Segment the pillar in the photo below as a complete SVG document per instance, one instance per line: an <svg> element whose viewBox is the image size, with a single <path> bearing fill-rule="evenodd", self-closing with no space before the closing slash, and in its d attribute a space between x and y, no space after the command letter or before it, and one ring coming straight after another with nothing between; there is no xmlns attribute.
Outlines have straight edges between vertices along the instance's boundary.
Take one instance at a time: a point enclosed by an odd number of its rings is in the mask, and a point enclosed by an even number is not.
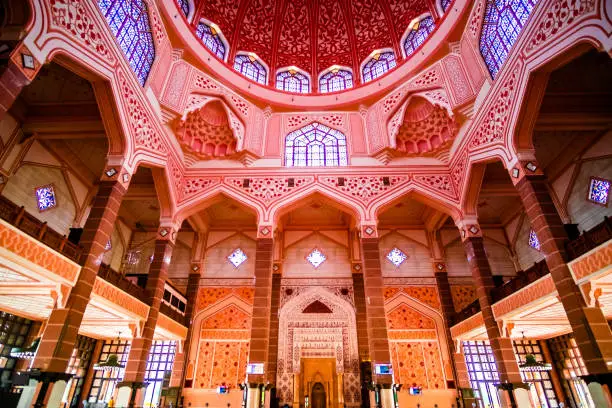
<svg viewBox="0 0 612 408"><path fill-rule="evenodd" d="M392 375L379 375L375 373L376 364L391 364L390 354L386 323L386 316L384 307L383 284L378 235L375 226L371 225L362 226L361 239L362 256L364 261L364 278L365 306L367 318L368 345L373 371L372 377L376 383L386 390L391 388ZM386 408L389 398L382 398L382 407Z"/></svg>
<svg viewBox="0 0 612 408"><path fill-rule="evenodd" d="M40 69L41 65L24 44L19 44L11 54L7 67L0 73L0 121L13 104L25 86L29 85Z"/></svg>
<svg viewBox="0 0 612 408"><path fill-rule="evenodd" d="M510 171L512 180L518 192L532 227L538 238L552 278L558 293L586 367L590 375L604 375L608 382L612 382L610 375L612 360L612 333L602 310L598 307L588 307L566 264L568 260L564 245L567 238L566 230L558 213L548 189L547 178L534 160L520 162Z"/></svg>
<svg viewBox="0 0 612 408"><path fill-rule="evenodd" d="M85 224L80 243L83 248L82 268L75 285L70 292L65 308L57 308L52 311L41 339L40 345L32 366L43 371L62 373L66 371L77 337L78 331L96 279L102 257L105 252L105 246L111 235L122 199L126 192L129 179L129 173L114 167L107 167L101 181L88 218Z"/></svg>
<svg viewBox="0 0 612 408"><path fill-rule="evenodd" d="M271 308L270 313L270 324L268 349L266 374L267 376L266 381L272 384L276 383L277 370L278 348L279 319L280 297L280 291L282 274L278 273L273 273L272 278Z"/></svg>
<svg viewBox="0 0 612 408"><path fill-rule="evenodd" d="M249 374L247 380L249 388L247 400L249 407L259 407L260 393L265 391L259 386L265 384L275 367L269 367L268 356L270 345L270 339L272 300L272 292L273 278L272 274L273 260L273 249L272 226L259 226L257 236L255 258L255 284L251 334L249 346L249 363L264 363L264 374Z"/></svg>
<svg viewBox="0 0 612 408"><path fill-rule="evenodd" d="M497 369L500 377L500 382L522 385L522 379L510 339L503 336L493 314L492 307L491 291L495 287L491 270L485 250L482 234L480 227L474 220L463 220L458 223L468 262L470 266L477 293L488 338L495 357ZM503 406L517 406L513 394L500 390L500 397Z"/></svg>
<svg viewBox="0 0 612 408"><path fill-rule="evenodd" d="M126 401L118 397L117 406L141 406L145 388L145 372L159 313L160 306L163 296L174 245L177 230L172 226L160 226L156 239L153 259L150 266L145 290L146 300L150 307L148 315L139 337L134 337L131 344L123 381L118 384L119 394L130 398ZM131 388L131 394L120 390L126 387Z"/></svg>

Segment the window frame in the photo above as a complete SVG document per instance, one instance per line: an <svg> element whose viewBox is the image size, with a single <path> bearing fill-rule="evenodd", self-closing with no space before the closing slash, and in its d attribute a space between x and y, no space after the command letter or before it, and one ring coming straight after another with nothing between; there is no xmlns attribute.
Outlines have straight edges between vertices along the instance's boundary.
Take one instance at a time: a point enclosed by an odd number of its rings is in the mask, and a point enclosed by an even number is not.
<svg viewBox="0 0 612 408"><path fill-rule="evenodd" d="M269 85L270 78L270 70L268 66L257 54L251 52L241 51L236 53L234 60L232 64L232 69L240 75L246 79L256 84L267 86ZM249 77L242 72L236 69L236 58L244 56L250 59L251 57L253 58L252 63L256 61L258 63L263 67L265 74L265 80L263 83L255 80Z"/></svg>
<svg viewBox="0 0 612 408"><path fill-rule="evenodd" d="M433 23L432 28L425 37L422 43L415 47L411 54L407 54L405 48L405 43L410 35L411 33L418 32L419 29L415 30L409 26L405 31L401 38L400 45L403 59L408 59L418 51L427 41L429 37L437 28L436 21L433 16L429 13L424 13L412 20L419 19L419 27L423 20L427 18L431 18Z"/></svg>
<svg viewBox="0 0 612 408"><path fill-rule="evenodd" d="M335 65L328 68L321 72L318 76L317 84L318 88L318 93L322 94L335 93L344 91L355 88L355 75L351 67L343 66L339 66ZM321 81L323 77L328 74L333 72L334 70L343 71L349 72L351 76L351 86L340 90L334 90L336 91L329 90L325 92L321 92ZM329 84L327 87L329 88ZM336 75L338 74L333 74Z"/></svg>
<svg viewBox="0 0 612 408"><path fill-rule="evenodd" d="M360 65L361 83L366 84L377 80L383 77L396 68L397 68L399 62L397 56L392 48L384 48L375 50L369 54L367 58L363 61L362 61ZM374 59L374 56L378 54L384 54L386 53L392 53L394 57L394 62L396 64L392 67L390 67L380 75L372 78L366 81L364 69L369 62Z"/></svg>
<svg viewBox="0 0 612 408"><path fill-rule="evenodd" d="M297 67L293 66L283 67L278 69L274 77L275 81L274 86L276 90L293 94L299 94L303 95L312 93L313 86L312 85L312 80L311 75L307 72ZM307 92L285 90L278 87L279 83L278 76L283 73L288 72L291 74L290 71L294 71L298 74L302 75L306 78L308 82L307 87ZM295 74L291 75L295 76Z"/></svg>
<svg viewBox="0 0 612 408"><path fill-rule="evenodd" d="M589 178L586 197L587 202L603 207L607 208L610 202L610 194L612 191L612 180L611 180L596 176L590 176ZM600 181L609 183L610 187L608 191L608 195L605 203L601 203L597 201L592 200L591 197L592 185L593 181Z"/></svg>
<svg viewBox="0 0 612 408"><path fill-rule="evenodd" d="M229 58L230 50L229 43L220 29L218 25L204 18L200 18L198 22L194 27L194 34L200 43L214 56L218 59L222 61L227 63ZM219 57L216 53L207 46L203 40L197 33L198 27L202 24L216 31L216 36L222 44L225 50L223 58Z"/></svg>
<svg viewBox="0 0 612 408"><path fill-rule="evenodd" d="M295 168L314 168L337 167L345 167L350 164L349 157L349 148L348 139L344 133L337 129L330 127L319 122L311 122L286 134L284 140L284 148L283 152L284 158L284 167ZM305 165L296 165L295 151L295 147L294 143L300 136L305 137L307 133L302 130L310 126L313 126L312 132L316 133L319 126L323 127L324 135L331 135L336 138L337 156L338 165L329 165L325 164L321 166L308 165L308 146L306 146ZM342 137L344 142L344 151L345 157L342 157L338 140L336 133ZM289 164L288 157L288 147L289 138L296 134L292 141L291 152L291 164ZM323 145L326 147L325 155L325 159L327 159L327 145Z"/></svg>

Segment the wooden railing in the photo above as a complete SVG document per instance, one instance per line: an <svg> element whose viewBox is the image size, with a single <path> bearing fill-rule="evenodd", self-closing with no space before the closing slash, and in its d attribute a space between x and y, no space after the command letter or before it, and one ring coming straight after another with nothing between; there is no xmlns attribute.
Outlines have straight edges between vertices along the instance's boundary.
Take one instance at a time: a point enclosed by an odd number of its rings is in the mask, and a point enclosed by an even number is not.
<svg viewBox="0 0 612 408"><path fill-rule="evenodd" d="M69 241L67 237L59 233L48 227L46 222L42 222L32 215L26 212L23 206L19 207L5 197L0 196L0 217L12 225L67 257L79 264L82 252L81 247Z"/></svg>
<svg viewBox="0 0 612 408"><path fill-rule="evenodd" d="M583 232L577 239L566 243L566 249L568 257L568 262L595 248L608 240L612 239L612 219L608 217L604 217L604 221L588 231Z"/></svg>
<svg viewBox="0 0 612 408"><path fill-rule="evenodd" d="M537 263L536 263L530 268L523 272L519 272L516 276L505 283L501 286L494 288L491 293L493 304L512 294L520 290L530 284L545 276L549 273L548 267L546 261L543 260Z"/></svg>
<svg viewBox="0 0 612 408"><path fill-rule="evenodd" d="M454 319L453 324L457 324L466 319L476 314L481 311L480 304L478 299L477 299L471 303L455 315Z"/></svg>
<svg viewBox="0 0 612 408"><path fill-rule="evenodd" d="M161 313L169 317L182 325L186 326L186 320L185 316L180 313L172 308L168 305L162 302L160 305L160 310L159 308L160 313Z"/></svg>
<svg viewBox="0 0 612 408"><path fill-rule="evenodd" d="M110 266L105 264L101 264L98 272L98 276L103 279L112 284L118 288L142 301L143 302L149 304L146 294L145 289L133 283L127 279L120 273L110 268Z"/></svg>

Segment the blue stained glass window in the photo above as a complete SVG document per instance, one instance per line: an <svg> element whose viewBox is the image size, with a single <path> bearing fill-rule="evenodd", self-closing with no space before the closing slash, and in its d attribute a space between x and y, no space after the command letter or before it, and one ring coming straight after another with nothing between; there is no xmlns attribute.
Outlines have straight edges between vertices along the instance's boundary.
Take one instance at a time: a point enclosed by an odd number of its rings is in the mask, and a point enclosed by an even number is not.
<svg viewBox="0 0 612 408"><path fill-rule="evenodd" d="M529 240L528 242L530 247L531 247L539 251L541 250L541 248L539 240L534 230L532 228L529 233Z"/></svg>
<svg viewBox="0 0 612 408"><path fill-rule="evenodd" d="M230 263L236 268L237 268L247 260L247 257L245 253L239 248L235 250L227 257L227 258Z"/></svg>
<svg viewBox="0 0 612 408"><path fill-rule="evenodd" d="M307 260L315 269L319 267L326 260L326 256L318 249L314 248L316 249L312 250L306 258Z"/></svg>
<svg viewBox="0 0 612 408"><path fill-rule="evenodd" d="M287 71L278 72L276 76L276 88L284 91L298 93L308 93L310 90L310 82L309 78L305 75L298 71L287 70Z"/></svg>
<svg viewBox="0 0 612 408"><path fill-rule="evenodd" d="M367 61L362 70L363 79L363 83L371 81L381 76L391 69L396 66L396 61L394 53L390 51L374 55L371 59Z"/></svg>
<svg viewBox="0 0 612 408"><path fill-rule="evenodd" d="M405 253L395 246L386 256L387 260L397 267L399 267L408 257Z"/></svg>
<svg viewBox="0 0 612 408"><path fill-rule="evenodd" d="M405 39L403 45L406 57L412 54L426 39L429 35L435 28L435 24L433 19L431 16L427 16L419 21L418 25L415 26L410 32Z"/></svg>
<svg viewBox="0 0 612 408"><path fill-rule="evenodd" d="M204 23L200 22L196 28L196 34L202 41L206 47L218 57L223 60L225 59L226 48L218 33L215 29Z"/></svg>
<svg viewBox="0 0 612 408"><path fill-rule="evenodd" d="M285 154L286 167L323 166L347 166L347 157L346 138L344 134L319 123L312 123L287 135L286 139Z"/></svg>
<svg viewBox="0 0 612 408"><path fill-rule="evenodd" d="M35 193L37 204L39 211L44 211L56 207L57 203L53 184L48 185L36 188Z"/></svg>
<svg viewBox="0 0 612 408"><path fill-rule="evenodd" d="M352 88L353 86L353 76L351 71L343 69L335 69L337 70L332 70L324 74L320 77L319 84L319 92L322 93L334 92Z"/></svg>
<svg viewBox="0 0 612 408"><path fill-rule="evenodd" d="M595 177L591 177L590 180L589 187L588 200L594 203L602 205L607 206L609 199L609 194L611 185L611 181Z"/></svg>
<svg viewBox="0 0 612 408"><path fill-rule="evenodd" d="M98 0L98 5L109 25L130 66L137 77L141 85L145 84L155 58L155 51L147 7L143 0Z"/></svg>
<svg viewBox="0 0 612 408"><path fill-rule="evenodd" d="M236 56L234 64L234 69L239 72L246 77L252 80L261 84L267 84L267 72L265 67L255 58L244 54L240 54Z"/></svg>
<svg viewBox="0 0 612 408"><path fill-rule="evenodd" d="M179 7L185 17L188 17L190 9L189 2L188 0L176 0Z"/></svg>
<svg viewBox="0 0 612 408"><path fill-rule="evenodd" d="M487 0L487 2L480 39L480 51L492 77L495 78L509 54L511 48L517 39L531 12L537 1L538 0Z"/></svg>
<svg viewBox="0 0 612 408"><path fill-rule="evenodd" d="M441 7L444 12L446 12L446 11L452 2L452 0L441 0Z"/></svg>

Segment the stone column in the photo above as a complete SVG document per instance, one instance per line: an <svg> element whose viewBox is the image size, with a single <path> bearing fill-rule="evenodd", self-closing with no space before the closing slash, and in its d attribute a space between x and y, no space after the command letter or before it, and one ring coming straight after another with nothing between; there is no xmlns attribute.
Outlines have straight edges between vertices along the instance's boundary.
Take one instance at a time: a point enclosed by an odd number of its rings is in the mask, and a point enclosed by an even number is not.
<svg viewBox="0 0 612 408"><path fill-rule="evenodd" d="M511 340L503 336L493 314L492 307L491 291L495 287L491 270L485 250L481 229L475 220L463 220L458 223L468 262L470 266L476 289L489 341L494 354L501 383L521 384L522 380L514 352ZM503 407L508 403L512 406L516 406L515 396L510 393L500 392Z"/></svg>
<svg viewBox="0 0 612 408"><path fill-rule="evenodd" d="M278 348L279 318L280 298L281 277L283 276L279 273L273 273L272 278L271 308L270 313L270 323L269 336L268 351L266 372L267 378L266 380L272 384L276 384L277 370Z"/></svg>
<svg viewBox="0 0 612 408"><path fill-rule="evenodd" d="M117 401L117 406L142 406L142 401L146 384L144 384L146 367L159 314L159 309L163 296L168 273L168 268L170 264L176 236L176 230L171 226L161 226L158 231L156 239L153 260L150 266L145 290L147 303L150 305L149 314L139 337L133 337L123 380L118 386L119 391ZM131 389L130 393L126 392L125 388ZM129 394L129 399L124 400Z"/></svg>
<svg viewBox="0 0 612 408"><path fill-rule="evenodd" d="M98 192L94 200L91 211L84 227L80 243L84 250L81 260L83 265L77 281L71 291L65 308L52 310L40 343L37 354L32 366L43 371L63 373L66 369L76 341L79 328L95 282L102 258L105 252L105 246L111 235L122 199L127 190L129 179L128 173L115 167L107 167L99 185Z"/></svg>
<svg viewBox="0 0 612 408"><path fill-rule="evenodd" d="M535 161L526 161L517 164L510 172L532 227L538 238L550 272L580 351L589 374L607 374L608 381L612 381L609 375L612 362L612 333L602 310L598 307L588 307L566 263L568 259L564 246L567 236L563 223L556 209L548 188L547 179Z"/></svg>
<svg viewBox="0 0 612 408"><path fill-rule="evenodd" d="M25 86L29 85L40 70L41 65L25 45L20 44L11 54L7 67L0 73L0 121L13 104Z"/></svg>
<svg viewBox="0 0 612 408"><path fill-rule="evenodd" d="M391 364L391 360L386 323L386 316L384 307L383 284L378 235L374 225L364 225L361 231L361 239L362 257L364 261L364 279L365 305L367 320L368 346L373 370L372 379L385 390L390 390L392 381L392 375L376 375L375 370L376 364ZM389 401L385 396L381 401ZM385 404L381 405L386 408Z"/></svg>
<svg viewBox="0 0 612 408"><path fill-rule="evenodd" d="M258 407L257 403L260 399L260 393L264 392L260 386L264 384L269 376L268 354L270 345L271 311L272 305L272 294L273 240L272 236L273 230L271 226L259 226L255 257L255 286L251 333L249 348L249 363L264 363L264 374L249 374L247 381L249 386L248 399L248 406Z"/></svg>

